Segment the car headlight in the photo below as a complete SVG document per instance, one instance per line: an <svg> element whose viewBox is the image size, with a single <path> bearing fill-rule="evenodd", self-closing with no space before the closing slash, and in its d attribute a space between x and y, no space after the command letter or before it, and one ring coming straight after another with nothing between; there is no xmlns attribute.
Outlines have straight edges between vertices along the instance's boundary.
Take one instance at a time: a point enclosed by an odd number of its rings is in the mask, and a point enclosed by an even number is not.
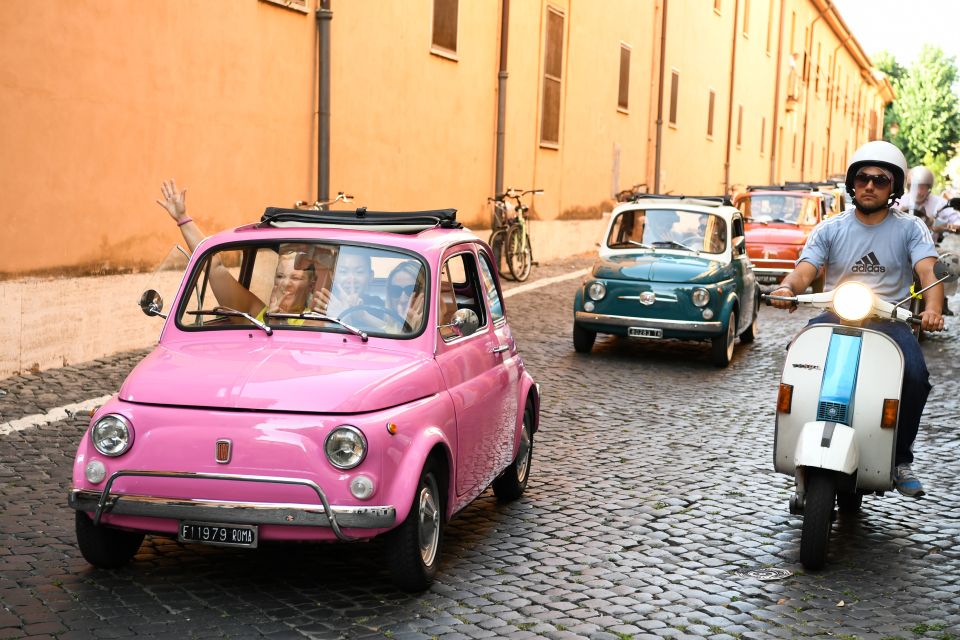
<svg viewBox="0 0 960 640"><path fill-rule="evenodd" d="M342 425L331 431L325 439L324 448L327 459L335 467L343 470L352 469L361 463L366 455L367 445L366 439L360 430L350 425Z"/></svg>
<svg viewBox="0 0 960 640"><path fill-rule="evenodd" d="M836 288L833 297L833 307L838 316L847 321L858 321L867 317L873 308L874 302L874 295L870 288L860 282L848 281Z"/></svg>
<svg viewBox="0 0 960 640"><path fill-rule="evenodd" d="M121 455L127 451L132 444L134 436L132 427L125 417L117 414L107 414L98 420L94 425L91 431L91 440L97 451L106 456L113 457Z"/></svg>
<svg viewBox="0 0 960 640"><path fill-rule="evenodd" d="M601 300L606 294L606 286L601 282L592 282L587 289L587 293L588 297L595 301Z"/></svg>
<svg viewBox="0 0 960 640"><path fill-rule="evenodd" d="M710 295L708 290L704 288L697 288L692 291L691 298L694 305L698 307L704 307L710 302Z"/></svg>

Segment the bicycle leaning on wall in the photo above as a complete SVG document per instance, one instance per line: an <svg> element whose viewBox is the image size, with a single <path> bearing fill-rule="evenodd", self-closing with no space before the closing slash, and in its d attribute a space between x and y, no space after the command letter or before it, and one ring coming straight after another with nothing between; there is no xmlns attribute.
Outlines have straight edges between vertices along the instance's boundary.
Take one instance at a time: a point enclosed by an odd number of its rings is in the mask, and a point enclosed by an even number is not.
<svg viewBox="0 0 960 640"><path fill-rule="evenodd" d="M521 190L509 188L503 193L487 200L493 205L493 221L489 244L493 250L498 270L503 277L509 271L511 279L522 281L527 279L534 264L532 253L527 214L529 207L523 203L522 197L529 194L534 195L543 193L543 189Z"/></svg>

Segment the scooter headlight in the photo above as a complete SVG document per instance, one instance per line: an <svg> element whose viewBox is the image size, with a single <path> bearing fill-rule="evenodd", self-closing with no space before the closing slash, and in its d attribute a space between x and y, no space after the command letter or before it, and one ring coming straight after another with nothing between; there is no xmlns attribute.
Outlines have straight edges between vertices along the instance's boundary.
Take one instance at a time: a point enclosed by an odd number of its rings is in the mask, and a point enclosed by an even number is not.
<svg viewBox="0 0 960 640"><path fill-rule="evenodd" d="M857 321L862 320L870 314L874 304L874 295L870 288L860 282L849 281L842 284L834 290L833 303L834 311L843 319L849 321Z"/></svg>

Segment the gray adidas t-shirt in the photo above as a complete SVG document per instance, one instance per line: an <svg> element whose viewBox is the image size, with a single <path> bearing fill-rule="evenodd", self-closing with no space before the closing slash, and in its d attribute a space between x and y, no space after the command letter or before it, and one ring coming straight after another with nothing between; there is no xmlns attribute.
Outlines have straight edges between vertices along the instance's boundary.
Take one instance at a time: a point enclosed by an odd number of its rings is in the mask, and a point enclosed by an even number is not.
<svg viewBox="0 0 960 640"><path fill-rule="evenodd" d="M818 268L826 264L825 290L831 290L846 280L856 280L868 285L882 298L889 301L898 301L908 296L913 276L913 268L920 259L937 256L930 232L921 219L912 215L891 211L880 225L868 225L858 221L853 208L842 213L819 223L811 233L798 261L806 261Z"/></svg>

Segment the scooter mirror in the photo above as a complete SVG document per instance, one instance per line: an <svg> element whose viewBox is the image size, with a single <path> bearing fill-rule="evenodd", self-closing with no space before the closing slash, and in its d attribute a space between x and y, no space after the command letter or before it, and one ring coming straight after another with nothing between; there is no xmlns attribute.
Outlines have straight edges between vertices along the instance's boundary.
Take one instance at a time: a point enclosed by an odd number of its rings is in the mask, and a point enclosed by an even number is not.
<svg viewBox="0 0 960 640"><path fill-rule="evenodd" d="M953 282L957 280L960 275L956 268L952 268L942 260L938 260L934 266L934 273L937 280L947 282Z"/></svg>
<svg viewBox="0 0 960 640"><path fill-rule="evenodd" d="M948 203L950 207L960 212L960 197L956 197L949 199Z"/></svg>

